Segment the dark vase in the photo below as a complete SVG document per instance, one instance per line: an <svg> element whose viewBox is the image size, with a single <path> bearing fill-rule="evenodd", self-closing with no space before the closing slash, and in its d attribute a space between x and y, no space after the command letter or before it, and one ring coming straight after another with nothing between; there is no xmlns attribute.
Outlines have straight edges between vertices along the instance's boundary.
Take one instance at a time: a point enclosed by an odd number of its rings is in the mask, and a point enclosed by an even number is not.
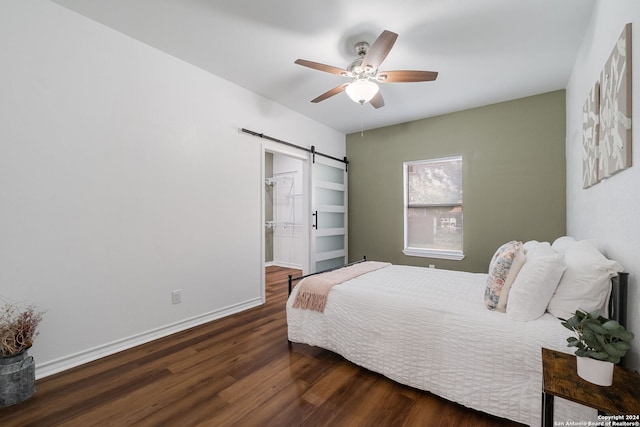
<svg viewBox="0 0 640 427"><path fill-rule="evenodd" d="M0 407L6 407L20 402L32 396L35 392L35 365L32 357L28 355L28 351L24 350L16 355L0 357Z"/></svg>

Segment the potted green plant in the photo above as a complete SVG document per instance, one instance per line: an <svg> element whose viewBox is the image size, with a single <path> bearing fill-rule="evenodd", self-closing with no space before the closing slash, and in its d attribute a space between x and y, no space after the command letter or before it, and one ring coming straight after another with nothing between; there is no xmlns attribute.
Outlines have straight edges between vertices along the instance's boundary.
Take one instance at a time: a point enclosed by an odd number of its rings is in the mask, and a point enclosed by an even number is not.
<svg viewBox="0 0 640 427"><path fill-rule="evenodd" d="M35 393L35 368L33 358L28 355L28 350L32 345L34 339L38 333L37 327L42 318L42 313L38 311L32 305L22 308L14 304L6 303L0 309L0 407L10 406L26 399Z"/></svg>
<svg viewBox="0 0 640 427"><path fill-rule="evenodd" d="M619 363L621 359L631 347L631 341L635 336L618 322L604 317L597 312L588 313L578 309L573 316L566 320L562 318L562 325L576 334L567 338L568 347L576 347L577 372L580 377L593 383L604 386L608 386L612 384L614 364Z"/></svg>

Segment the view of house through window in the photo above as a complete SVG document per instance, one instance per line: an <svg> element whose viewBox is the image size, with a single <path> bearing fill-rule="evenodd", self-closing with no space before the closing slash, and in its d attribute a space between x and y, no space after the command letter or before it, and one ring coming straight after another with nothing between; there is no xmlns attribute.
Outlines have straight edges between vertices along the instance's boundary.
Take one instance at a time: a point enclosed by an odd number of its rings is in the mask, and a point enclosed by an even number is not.
<svg viewBox="0 0 640 427"><path fill-rule="evenodd" d="M404 187L405 214L404 223L405 235L404 254L414 256L419 256L459 260L463 258L463 202L462 179L462 156L452 157L428 160L408 162L404 162Z"/></svg>

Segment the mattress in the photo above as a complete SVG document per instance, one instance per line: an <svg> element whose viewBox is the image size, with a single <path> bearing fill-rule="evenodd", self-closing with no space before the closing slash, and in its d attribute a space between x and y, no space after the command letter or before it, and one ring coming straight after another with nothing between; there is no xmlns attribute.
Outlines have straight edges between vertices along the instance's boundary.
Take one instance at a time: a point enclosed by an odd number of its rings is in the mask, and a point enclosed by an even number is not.
<svg viewBox="0 0 640 427"><path fill-rule="evenodd" d="M354 363L403 384L431 392L444 398L481 411L536 427L540 425L542 376L541 347L571 353L566 346L567 331L558 319L547 313L535 321L525 322L510 321L503 313L488 310L483 303L487 274L482 274L396 265L392 265L334 286L329 295L324 312L291 308L297 287L293 291L286 305L289 341L321 347L339 354ZM597 421L597 411L556 398L555 421Z"/></svg>

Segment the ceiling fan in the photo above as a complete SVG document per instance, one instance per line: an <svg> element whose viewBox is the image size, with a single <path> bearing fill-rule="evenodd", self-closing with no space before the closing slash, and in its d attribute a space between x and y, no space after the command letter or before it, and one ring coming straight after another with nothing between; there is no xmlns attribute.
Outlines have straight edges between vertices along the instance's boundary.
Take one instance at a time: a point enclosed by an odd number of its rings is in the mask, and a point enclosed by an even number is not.
<svg viewBox="0 0 640 427"><path fill-rule="evenodd" d="M294 63L313 69L350 78L351 82L342 84L322 94L310 102L318 103L344 91L355 102L362 104L369 102L376 108L384 107L384 100L376 82L381 83L413 82L432 81L437 78L438 72L428 71L403 70L389 71L379 71L379 67L391 50L398 36L397 34L385 29L371 46L366 42L360 42L355 45L355 50L359 57L353 61L344 69L298 58Z"/></svg>

